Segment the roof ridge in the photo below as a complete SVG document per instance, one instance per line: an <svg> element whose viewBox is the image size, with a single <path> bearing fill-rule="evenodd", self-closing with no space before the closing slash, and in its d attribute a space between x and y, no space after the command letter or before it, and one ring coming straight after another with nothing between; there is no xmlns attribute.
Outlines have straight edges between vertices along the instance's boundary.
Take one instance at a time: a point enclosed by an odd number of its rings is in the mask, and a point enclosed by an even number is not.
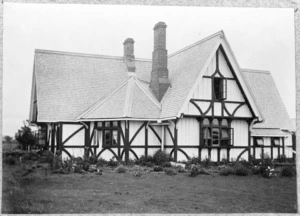
<svg viewBox="0 0 300 216"><path fill-rule="evenodd" d="M99 58L114 59L123 60L123 57L119 56L102 55L98 54L81 53L75 52L62 51L54 50L36 49L35 48L35 53L53 54L62 55L77 56L82 57ZM135 61L152 61L151 59L141 58L135 58Z"/></svg>
<svg viewBox="0 0 300 216"><path fill-rule="evenodd" d="M242 73L243 72L252 73L260 73L271 74L270 71L264 70L253 69L249 69L241 68Z"/></svg>
<svg viewBox="0 0 300 216"><path fill-rule="evenodd" d="M168 58L178 54L179 53L180 53L197 45L199 45L199 44L204 42L219 35L224 35L224 33L222 29L221 31L219 31L211 35L204 38L199 41L196 42L181 49L175 52L168 55Z"/></svg>
<svg viewBox="0 0 300 216"><path fill-rule="evenodd" d="M107 100L117 92L127 83L130 78L130 77L126 79L125 80L118 88L117 88L113 91L107 94L103 97L101 98L91 106L79 115L76 119L79 119L89 114L99 107Z"/></svg>
<svg viewBox="0 0 300 216"><path fill-rule="evenodd" d="M154 96L153 98L153 95L152 95L145 89L137 78L134 78L135 80L136 85L142 90L155 105L160 109L161 109L161 103L158 101L157 100Z"/></svg>

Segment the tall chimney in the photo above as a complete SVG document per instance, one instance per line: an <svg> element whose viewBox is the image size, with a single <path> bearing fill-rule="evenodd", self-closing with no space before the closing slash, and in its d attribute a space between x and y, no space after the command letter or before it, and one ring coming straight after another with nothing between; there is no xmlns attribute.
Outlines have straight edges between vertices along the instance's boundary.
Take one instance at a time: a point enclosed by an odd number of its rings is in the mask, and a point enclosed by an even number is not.
<svg viewBox="0 0 300 216"><path fill-rule="evenodd" d="M128 63L127 64L128 73L129 72L135 72L135 64L134 59L135 61L134 50L134 40L132 38L128 38L123 42L124 48L124 62Z"/></svg>
<svg viewBox="0 0 300 216"><path fill-rule="evenodd" d="M158 100L161 101L165 93L168 89L170 85L170 82L168 77L168 73L167 64L168 60L166 46L166 29L167 25L163 22L158 22L154 27L154 50L152 54L152 69L151 74L150 87Z"/></svg>

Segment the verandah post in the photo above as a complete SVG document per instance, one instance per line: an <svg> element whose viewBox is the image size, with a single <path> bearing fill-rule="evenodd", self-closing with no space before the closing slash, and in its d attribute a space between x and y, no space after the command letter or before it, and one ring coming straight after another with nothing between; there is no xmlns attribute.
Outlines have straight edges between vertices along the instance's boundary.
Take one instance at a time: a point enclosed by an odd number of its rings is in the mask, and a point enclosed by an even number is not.
<svg viewBox="0 0 300 216"><path fill-rule="evenodd" d="M177 129L178 131L177 126L177 120L175 120L174 135L174 161L177 162L177 157L178 145L177 141L178 143L177 134L178 133Z"/></svg>
<svg viewBox="0 0 300 216"><path fill-rule="evenodd" d="M86 128L85 126L85 136L84 149L84 153L85 157L89 157L90 141L90 123L89 126L88 124Z"/></svg>
<svg viewBox="0 0 300 216"><path fill-rule="evenodd" d="M125 150L124 148L125 152L125 163L127 164L129 161L129 121L125 121L125 141L124 146Z"/></svg>

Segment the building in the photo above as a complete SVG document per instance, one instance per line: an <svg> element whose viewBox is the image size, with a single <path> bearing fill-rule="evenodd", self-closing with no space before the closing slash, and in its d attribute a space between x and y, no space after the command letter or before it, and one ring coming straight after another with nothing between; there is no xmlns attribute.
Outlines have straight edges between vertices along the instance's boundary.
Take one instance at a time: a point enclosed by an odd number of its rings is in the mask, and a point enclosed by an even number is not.
<svg viewBox="0 0 300 216"><path fill-rule="evenodd" d="M263 71L245 70L240 68L222 30L198 42L169 55L166 46L166 23L160 22L154 26L154 47L152 60L139 59L134 57L134 40L129 38L124 41L124 57L118 57L72 53L42 50L36 50L34 64L30 113L30 121L39 125L46 133L46 143L53 152L58 151L64 157L80 156L93 154L108 159L112 157L122 160L134 159L144 155L151 155L159 149L171 154L177 162L192 157L209 158L214 161L259 158L262 150L273 158L283 154L292 157L291 149L292 145L290 120L270 73Z"/></svg>

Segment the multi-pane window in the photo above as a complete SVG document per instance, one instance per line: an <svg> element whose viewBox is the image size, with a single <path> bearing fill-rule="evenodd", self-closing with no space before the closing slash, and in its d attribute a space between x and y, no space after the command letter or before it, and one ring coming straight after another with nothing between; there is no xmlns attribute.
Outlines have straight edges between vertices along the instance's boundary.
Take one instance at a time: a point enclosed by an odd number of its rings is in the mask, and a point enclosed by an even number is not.
<svg viewBox="0 0 300 216"><path fill-rule="evenodd" d="M203 142L202 144L206 146L226 146L233 145L233 129L229 127L228 121L225 119L221 120L217 119L208 120L210 119L204 119L203 122L202 132Z"/></svg>
<svg viewBox="0 0 300 216"><path fill-rule="evenodd" d="M225 100L227 97L227 82L225 78L219 77L214 77L213 80L213 95L215 100Z"/></svg>
<svg viewBox="0 0 300 216"><path fill-rule="evenodd" d="M102 123L98 123L98 128L100 125L100 130L98 129L97 133L98 137L97 135L98 140L102 138L103 143L103 147L113 147L118 145L118 142L119 132L117 128L118 126L118 122L100 122Z"/></svg>

